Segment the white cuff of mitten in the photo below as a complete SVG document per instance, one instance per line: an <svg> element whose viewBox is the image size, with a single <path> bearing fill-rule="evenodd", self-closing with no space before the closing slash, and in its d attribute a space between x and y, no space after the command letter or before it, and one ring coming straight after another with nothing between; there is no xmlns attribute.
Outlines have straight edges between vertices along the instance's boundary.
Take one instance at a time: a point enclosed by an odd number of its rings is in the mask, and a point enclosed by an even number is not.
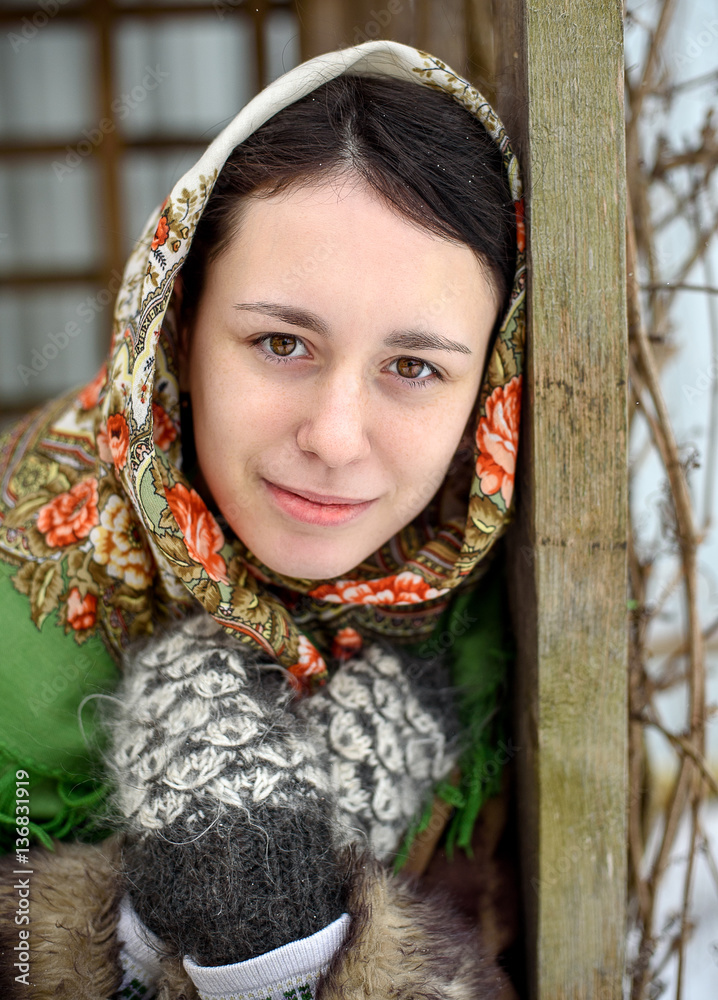
<svg viewBox="0 0 718 1000"><path fill-rule="evenodd" d="M350 920L350 915L345 913L323 929L308 937L287 944L257 957L235 964L219 966L199 966L187 956L184 960L184 967L194 984L202 1000L253 1000L259 997L263 1000L314 1000L317 982L346 936Z"/></svg>
<svg viewBox="0 0 718 1000"><path fill-rule="evenodd" d="M128 897L124 897L120 904L120 913L117 931L117 936L121 946L120 956L123 972L123 979L119 992L121 996L147 998L153 995L152 990L162 972L159 957L163 950L162 943L140 920L132 908Z"/></svg>

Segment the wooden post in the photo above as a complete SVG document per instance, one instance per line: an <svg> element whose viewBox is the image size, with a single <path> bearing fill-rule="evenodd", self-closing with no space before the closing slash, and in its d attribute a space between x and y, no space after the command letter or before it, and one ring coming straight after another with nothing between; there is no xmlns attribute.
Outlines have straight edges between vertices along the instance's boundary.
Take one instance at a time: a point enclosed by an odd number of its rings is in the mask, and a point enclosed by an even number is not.
<svg viewBox="0 0 718 1000"><path fill-rule="evenodd" d="M510 539L511 585L518 644L516 722L518 735L519 801L530 992L531 1000L621 1000L625 931L627 732L626 568L626 388L627 354L624 254L625 195L622 27L620 5L613 0L495 0L499 110L519 152L528 189L530 228L529 348L518 488L519 512Z"/></svg>

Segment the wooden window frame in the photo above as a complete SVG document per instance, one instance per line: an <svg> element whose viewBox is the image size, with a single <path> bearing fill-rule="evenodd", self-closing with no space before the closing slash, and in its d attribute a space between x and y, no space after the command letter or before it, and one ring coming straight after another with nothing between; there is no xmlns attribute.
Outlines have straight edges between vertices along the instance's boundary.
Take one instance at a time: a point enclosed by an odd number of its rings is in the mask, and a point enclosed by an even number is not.
<svg viewBox="0 0 718 1000"><path fill-rule="evenodd" d="M217 0L213 3L170 3L159 6L144 2L121 4L111 0L85 0L70 6L60 5L49 19L55 24L84 23L94 31L93 50L97 121L116 118L112 106L117 97L115 40L119 27L128 20L156 21L170 18L187 20L198 17L240 18L252 24L255 50L253 93L257 93L268 83L265 47L265 31L268 15L274 11L295 9L289 0L254 0L250 3L236 0ZM103 258L95 268L66 271L60 266L38 270L29 268L0 272L0 289L27 290L51 286L60 289L91 285L96 289L112 287L113 276L123 271L126 255L122 242L122 155L129 151L164 152L196 148L199 154L207 145L207 136L196 133L162 135L157 138L124 136L121 127L105 132L104 139L89 154L98 165L104 220ZM19 159L47 159L66 155L68 146L75 148L83 136L68 135L52 141L0 139L0 166ZM25 20L30 21L42 9L10 4L0 8L0 30L20 32ZM4 405L0 400L0 417L9 417L41 401L33 397L20 404Z"/></svg>

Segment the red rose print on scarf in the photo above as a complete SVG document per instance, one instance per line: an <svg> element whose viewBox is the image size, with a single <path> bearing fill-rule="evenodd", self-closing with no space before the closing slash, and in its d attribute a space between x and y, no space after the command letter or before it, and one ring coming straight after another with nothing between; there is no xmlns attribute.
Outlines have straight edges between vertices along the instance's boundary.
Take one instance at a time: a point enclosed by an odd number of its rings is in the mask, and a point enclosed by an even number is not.
<svg viewBox="0 0 718 1000"><path fill-rule="evenodd" d="M514 202L516 218L516 234L517 250L521 253L525 250L526 242L525 207L524 198Z"/></svg>
<svg viewBox="0 0 718 1000"><path fill-rule="evenodd" d="M309 596L334 603L391 605L424 602L448 593L448 589L436 589L429 586L419 574L407 571L397 575L370 581L356 581L340 580L333 584L325 584L309 592Z"/></svg>
<svg viewBox="0 0 718 1000"><path fill-rule="evenodd" d="M332 653L334 657L340 660L345 660L350 658L362 648L363 642L361 635L353 628L346 627L339 630L334 637L332 645Z"/></svg>
<svg viewBox="0 0 718 1000"><path fill-rule="evenodd" d="M70 491L60 494L38 511L37 528L44 534L47 545L51 547L60 547L68 545L87 537L92 529L99 522L97 482L93 477L77 483Z"/></svg>
<svg viewBox="0 0 718 1000"><path fill-rule="evenodd" d="M114 462L109 442L109 437L106 425L102 423L97 432L96 442L98 454L101 460L106 463Z"/></svg>
<svg viewBox="0 0 718 1000"><path fill-rule="evenodd" d="M107 424L108 442L114 465L118 471L122 470L126 464L129 441L129 429L125 417L121 414L116 414L108 417Z"/></svg>
<svg viewBox="0 0 718 1000"><path fill-rule="evenodd" d="M178 431L176 427L165 410L157 403L152 403L153 417L153 439L156 446L162 450L166 450L169 445L176 439Z"/></svg>
<svg viewBox="0 0 718 1000"><path fill-rule="evenodd" d="M221 529L197 492L193 489L188 490L183 484L177 484L165 492L171 510L184 537L185 544L191 557L204 567L211 579L228 583L226 563L219 553L225 541Z"/></svg>
<svg viewBox="0 0 718 1000"><path fill-rule="evenodd" d="M89 592L83 599L78 588L74 586L69 593L67 604L67 620L72 629L79 631L94 627L96 619L97 597Z"/></svg>
<svg viewBox="0 0 718 1000"><path fill-rule="evenodd" d="M81 409L86 410L92 409L98 402L100 393L104 385L107 378L107 364L104 363L95 378L79 392L77 398Z"/></svg>
<svg viewBox="0 0 718 1000"><path fill-rule="evenodd" d="M153 251L164 245L166 243L169 233L169 227L168 220L166 215L161 215L158 222L154 237L151 243L151 248Z"/></svg>
<svg viewBox="0 0 718 1000"><path fill-rule="evenodd" d="M486 415L480 419L476 436L479 453L476 466L476 470L483 493L488 497L500 493L507 508L511 501L514 483L519 426L522 376L515 376L504 386L498 386L486 401Z"/></svg>
<svg viewBox="0 0 718 1000"><path fill-rule="evenodd" d="M290 673L296 680L292 681L294 687L298 689L302 686L309 687L309 678L315 675L325 673L327 668L324 660L316 648L303 633L299 633L299 660L289 668Z"/></svg>

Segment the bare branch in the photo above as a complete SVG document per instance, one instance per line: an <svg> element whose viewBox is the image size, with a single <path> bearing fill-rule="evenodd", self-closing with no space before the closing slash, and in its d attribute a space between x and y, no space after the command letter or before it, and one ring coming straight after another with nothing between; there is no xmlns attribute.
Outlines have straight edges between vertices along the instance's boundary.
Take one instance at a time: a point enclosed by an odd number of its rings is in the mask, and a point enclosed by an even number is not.
<svg viewBox="0 0 718 1000"><path fill-rule="evenodd" d="M718 287L711 285L698 285L683 283L676 283L669 281L658 284L643 284L639 286L642 291L662 291L669 290L674 291L681 290L697 292L715 295L718 295Z"/></svg>
<svg viewBox="0 0 718 1000"><path fill-rule="evenodd" d="M645 98L654 82L654 75L664 40L670 25L675 8L676 0L663 0L660 14L656 28L652 35L642 77L639 85L635 88L633 104L631 110L632 114L627 129L627 142L631 145L637 136L637 127Z"/></svg>
<svg viewBox="0 0 718 1000"><path fill-rule="evenodd" d="M651 706L644 716L644 723L658 729L672 745L686 755L693 759L714 794L718 796L718 780L713 776L705 759L685 737L670 732L658 719L655 713L655 709Z"/></svg>
<svg viewBox="0 0 718 1000"><path fill-rule="evenodd" d="M654 89L649 96L665 99L669 99L679 93L706 85L714 82L718 83L718 71L712 71L685 81L680 81L665 87Z"/></svg>

